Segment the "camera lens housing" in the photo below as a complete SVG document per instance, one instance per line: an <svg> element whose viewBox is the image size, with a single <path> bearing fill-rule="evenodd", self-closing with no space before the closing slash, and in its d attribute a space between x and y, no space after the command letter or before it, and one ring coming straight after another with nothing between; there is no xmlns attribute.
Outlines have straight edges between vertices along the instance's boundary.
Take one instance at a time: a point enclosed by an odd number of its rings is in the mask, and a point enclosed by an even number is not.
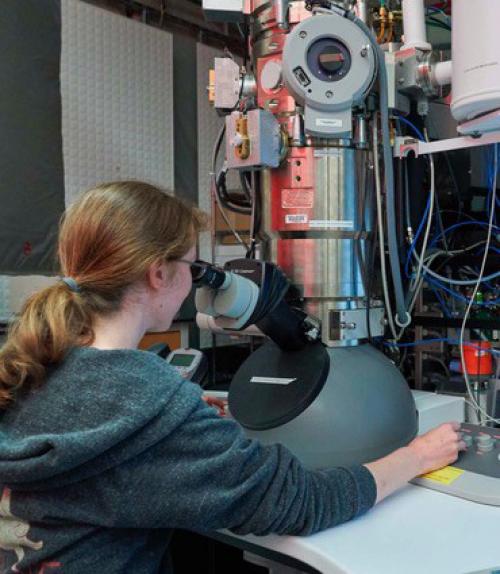
<svg viewBox="0 0 500 574"><path fill-rule="evenodd" d="M314 76L319 79L328 82L335 82L345 78L351 67L351 56L349 51L345 44L333 37L324 37L313 42L308 51L307 56L307 61L309 69Z"/></svg>

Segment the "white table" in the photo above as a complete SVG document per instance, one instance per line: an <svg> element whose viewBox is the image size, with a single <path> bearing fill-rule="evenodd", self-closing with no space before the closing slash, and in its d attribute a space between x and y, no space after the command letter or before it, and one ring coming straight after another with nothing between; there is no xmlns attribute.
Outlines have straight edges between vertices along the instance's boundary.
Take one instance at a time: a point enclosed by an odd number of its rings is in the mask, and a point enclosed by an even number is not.
<svg viewBox="0 0 500 574"><path fill-rule="evenodd" d="M281 536L273 535L262 537L253 536L237 537L228 532L223 533L224 542L237 545L252 544L252 552L266 554L266 550L299 560L324 574L461 574L484 571L489 573L500 568L500 507L486 506L409 484L382 502L363 516L350 522L308 537ZM414 395L419 413L420 433L447 420L463 421L463 399L415 391Z"/></svg>
<svg viewBox="0 0 500 574"><path fill-rule="evenodd" d="M490 572L496 568L500 569L500 507L482 505L412 485L408 486L383 501L365 515L350 522L308 537L281 536L273 535L262 537L252 536L234 537L266 549L295 558L324 574L462 574L484 570Z"/></svg>

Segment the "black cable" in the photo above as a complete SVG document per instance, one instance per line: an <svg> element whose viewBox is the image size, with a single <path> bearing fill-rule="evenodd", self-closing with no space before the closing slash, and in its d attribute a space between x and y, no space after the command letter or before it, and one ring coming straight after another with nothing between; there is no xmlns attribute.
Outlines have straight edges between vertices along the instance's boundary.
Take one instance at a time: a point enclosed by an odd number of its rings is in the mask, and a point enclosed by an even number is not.
<svg viewBox="0 0 500 574"><path fill-rule="evenodd" d="M451 27L446 23L439 19L432 16L433 15L428 15L427 18L427 20L429 20L443 28L447 30L451 31Z"/></svg>
<svg viewBox="0 0 500 574"><path fill-rule="evenodd" d="M247 251L246 258L255 259L256 255L257 237L260 231L261 221L261 200L260 179L254 175L252 178L253 186L253 192L248 190L253 197L252 210L252 223L251 228L250 247ZM245 174L244 180L248 183Z"/></svg>
<svg viewBox="0 0 500 574"><path fill-rule="evenodd" d="M219 200L223 206L225 208L233 212L234 212L246 215L250 214L251 210L247 203L244 203L239 200L230 197L227 191L225 184L225 172L220 172L216 178L216 192Z"/></svg>
<svg viewBox="0 0 500 574"><path fill-rule="evenodd" d="M442 218L441 213L438 194L437 192L435 195L435 201L436 205L435 209L436 217L438 222L438 226L440 231L441 237L445 250L447 251L449 250Z"/></svg>
<svg viewBox="0 0 500 574"><path fill-rule="evenodd" d="M373 240L367 244L367 255L366 260L368 261L367 266L367 306L366 310L367 314L367 323L368 339L371 344L374 344L374 340L371 332L370 315L371 299L373 291L373 287L375 280L375 264L379 240L378 233L378 226L375 225L372 234ZM373 200L369 203L372 209L370 220L372 222L376 222L377 212L375 203ZM370 179L369 177L371 197L373 197L374 191L374 173Z"/></svg>
<svg viewBox="0 0 500 574"><path fill-rule="evenodd" d="M362 179L363 180L358 183L359 197L358 211L360 220L359 229L360 237L354 240L355 242L355 249L360 271L364 291L366 294L367 286L367 279L365 261L363 251L361 248L361 238L366 228L365 214L366 204L366 170L363 170Z"/></svg>
<svg viewBox="0 0 500 574"><path fill-rule="evenodd" d="M252 200L252 193L250 188L251 184L248 180L248 176L251 175L249 172L240 170L239 175L240 179L241 187L245 195L249 202L253 201Z"/></svg>
<svg viewBox="0 0 500 574"><path fill-rule="evenodd" d="M249 35L250 30L249 25L247 20L245 20L245 27L243 41L244 39L244 50L243 61L243 65L246 69L247 64L249 55L248 53L248 49Z"/></svg>
<svg viewBox="0 0 500 574"><path fill-rule="evenodd" d="M372 234L373 239L365 239L365 251L363 263L365 269L366 281L365 291L366 301L366 319L368 342L372 344L371 319L370 313L371 307L371 279L373 272L374 259L372 259L372 244L374 241L373 229ZM370 172L368 163L369 157L365 163L365 184L366 190L364 196L364 200L362 216L362 230L367 232L367 226L366 215L367 205L371 205L373 210L374 204L374 182L373 178L366 177ZM370 223L374 222L373 213L370 219Z"/></svg>
<svg viewBox="0 0 500 574"><path fill-rule="evenodd" d="M219 201L224 208L237 213L248 215L251 210L247 207L245 208L240 205L237 205L228 195L225 186L225 173L221 171L218 175L214 175L215 185L215 190ZM219 132L214 148L212 156L212 173L217 174L217 160L226 131L225 125L223 125ZM221 183L221 177L223 177L224 181Z"/></svg>
<svg viewBox="0 0 500 574"><path fill-rule="evenodd" d="M361 275L361 277L366 299L366 320L368 335L368 339L370 342L372 338L371 334L370 315L370 288L365 258L362 251L361 244L361 238L355 239L355 248ZM362 223L360 230L362 235L364 226Z"/></svg>
<svg viewBox="0 0 500 574"><path fill-rule="evenodd" d="M225 170L221 170L217 177L217 185L220 196L225 203L247 210L251 209L251 201L246 199L242 200L231 196L227 190L226 183L226 177L227 173Z"/></svg>
<svg viewBox="0 0 500 574"><path fill-rule="evenodd" d="M461 215L463 201L461 191L449 156L449 154L446 150L444 153L445 160L447 164L451 179L455 188L457 196L458 206L458 211Z"/></svg>

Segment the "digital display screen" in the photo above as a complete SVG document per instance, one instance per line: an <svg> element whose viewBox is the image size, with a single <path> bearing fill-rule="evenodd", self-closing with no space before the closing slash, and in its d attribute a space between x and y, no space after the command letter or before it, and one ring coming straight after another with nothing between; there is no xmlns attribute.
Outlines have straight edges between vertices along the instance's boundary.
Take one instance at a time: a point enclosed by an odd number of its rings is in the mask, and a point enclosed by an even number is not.
<svg viewBox="0 0 500 574"><path fill-rule="evenodd" d="M191 365L194 359L194 355L188 354L175 353L172 358L171 357L170 363L172 366L176 366L187 367Z"/></svg>

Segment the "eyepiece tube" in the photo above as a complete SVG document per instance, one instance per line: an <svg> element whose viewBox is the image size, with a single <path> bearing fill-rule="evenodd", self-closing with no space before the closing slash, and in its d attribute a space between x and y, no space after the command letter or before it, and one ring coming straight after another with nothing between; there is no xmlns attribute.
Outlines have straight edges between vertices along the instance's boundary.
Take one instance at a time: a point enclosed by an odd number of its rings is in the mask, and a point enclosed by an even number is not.
<svg viewBox="0 0 500 574"><path fill-rule="evenodd" d="M197 288L205 286L214 289L218 289L223 286L223 285L226 280L226 272L212 264L199 260L197 260L191 264L191 272L194 286Z"/></svg>

